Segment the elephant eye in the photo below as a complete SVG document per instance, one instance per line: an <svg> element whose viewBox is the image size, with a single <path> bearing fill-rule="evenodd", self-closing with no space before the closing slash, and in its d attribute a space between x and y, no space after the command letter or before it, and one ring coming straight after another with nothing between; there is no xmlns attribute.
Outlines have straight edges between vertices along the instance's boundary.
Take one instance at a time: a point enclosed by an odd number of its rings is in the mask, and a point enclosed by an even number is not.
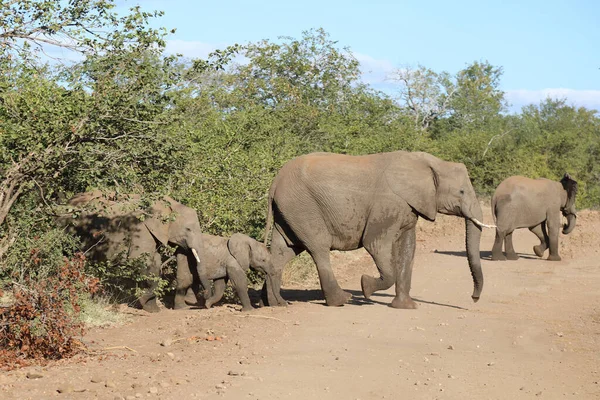
<svg viewBox="0 0 600 400"><path fill-rule="evenodd" d="M464 195L465 192L464 189L460 189L460 194L463 195Z"/></svg>

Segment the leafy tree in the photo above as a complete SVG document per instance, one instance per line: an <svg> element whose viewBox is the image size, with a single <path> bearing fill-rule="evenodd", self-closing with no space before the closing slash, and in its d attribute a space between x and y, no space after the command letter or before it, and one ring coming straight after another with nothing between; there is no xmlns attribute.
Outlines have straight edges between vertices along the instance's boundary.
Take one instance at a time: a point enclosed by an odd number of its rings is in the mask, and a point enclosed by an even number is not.
<svg viewBox="0 0 600 400"><path fill-rule="evenodd" d="M476 61L457 73L456 78L456 92L450 102L450 107L452 111L452 121L456 127L462 127L469 126L477 129L494 119L499 117L501 112L505 111L506 105L503 91L499 89L500 79L503 72L501 67L496 67L490 64L487 61L481 62Z"/></svg>

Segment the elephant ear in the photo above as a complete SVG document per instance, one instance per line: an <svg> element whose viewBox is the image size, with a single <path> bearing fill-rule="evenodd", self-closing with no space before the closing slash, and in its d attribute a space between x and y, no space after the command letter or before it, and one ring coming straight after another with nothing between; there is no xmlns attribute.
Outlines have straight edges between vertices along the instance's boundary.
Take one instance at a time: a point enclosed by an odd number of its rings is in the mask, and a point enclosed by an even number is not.
<svg viewBox="0 0 600 400"><path fill-rule="evenodd" d="M168 217L172 211L168 205L161 202L158 202L153 205L150 210L151 214L145 217L144 224L153 236L161 243L166 246L169 241L169 228L171 223Z"/></svg>
<svg viewBox="0 0 600 400"><path fill-rule="evenodd" d="M418 213L425 218L431 221L435 220L437 212L437 189L439 181L438 173L434 169L429 161L422 157L412 156L397 157L390 163L384 172L387 183L390 190L405 201Z"/></svg>
<svg viewBox="0 0 600 400"><path fill-rule="evenodd" d="M248 270L250 263L250 255L251 251L250 238L242 234L237 233L232 235L228 241L227 245L230 253L237 261L244 270Z"/></svg>

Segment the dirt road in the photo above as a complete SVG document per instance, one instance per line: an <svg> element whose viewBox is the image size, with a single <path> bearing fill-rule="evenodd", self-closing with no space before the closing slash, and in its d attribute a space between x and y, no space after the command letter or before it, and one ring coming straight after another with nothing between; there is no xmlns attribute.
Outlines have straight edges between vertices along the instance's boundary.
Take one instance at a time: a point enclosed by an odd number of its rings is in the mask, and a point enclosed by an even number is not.
<svg viewBox="0 0 600 400"><path fill-rule="evenodd" d="M387 307L393 296L393 289L374 296L372 301L365 301L360 292L359 276L363 273L375 274L375 267L364 251L333 254L334 266L341 285L355 294L351 303L339 308L325 307L318 287L286 288L282 295L291 302L287 308L264 308L243 315L237 306L219 306L210 310L163 311L155 316L131 310L131 322L119 327L94 330L84 338L95 354L41 368L32 368L0 374L1 399L123 399L147 398L168 399L420 399L600 399L600 212L580 212L577 229L569 236L561 236L562 262L548 262L533 256L534 236L526 230L515 232L515 248L522 256L519 261L489 262L494 231L484 231L482 250L485 285L481 300L475 304L470 299L472 284L464 252L464 234L461 222L454 218L441 218L434 224L420 222L412 294L419 304L418 310L397 310Z"/></svg>

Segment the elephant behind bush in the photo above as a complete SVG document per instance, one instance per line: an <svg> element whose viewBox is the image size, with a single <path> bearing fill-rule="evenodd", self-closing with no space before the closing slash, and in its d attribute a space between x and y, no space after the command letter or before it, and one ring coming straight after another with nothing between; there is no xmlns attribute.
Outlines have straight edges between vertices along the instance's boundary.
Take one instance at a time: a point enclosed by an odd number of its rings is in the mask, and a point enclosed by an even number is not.
<svg viewBox="0 0 600 400"><path fill-rule="evenodd" d="M110 194L106 195L99 191L79 193L68 202L69 213L58 218L59 224L66 226L67 230L81 238L82 248L88 258L95 262L108 262L112 263L125 262L144 257L145 271L150 277L147 282L147 290L138 300L144 310L151 312L158 311L155 292L161 264L160 246L172 246L200 261L202 249L200 225L196 211L166 196L159 200L152 202L149 207L143 207L142 201L139 195L120 195Z"/></svg>

